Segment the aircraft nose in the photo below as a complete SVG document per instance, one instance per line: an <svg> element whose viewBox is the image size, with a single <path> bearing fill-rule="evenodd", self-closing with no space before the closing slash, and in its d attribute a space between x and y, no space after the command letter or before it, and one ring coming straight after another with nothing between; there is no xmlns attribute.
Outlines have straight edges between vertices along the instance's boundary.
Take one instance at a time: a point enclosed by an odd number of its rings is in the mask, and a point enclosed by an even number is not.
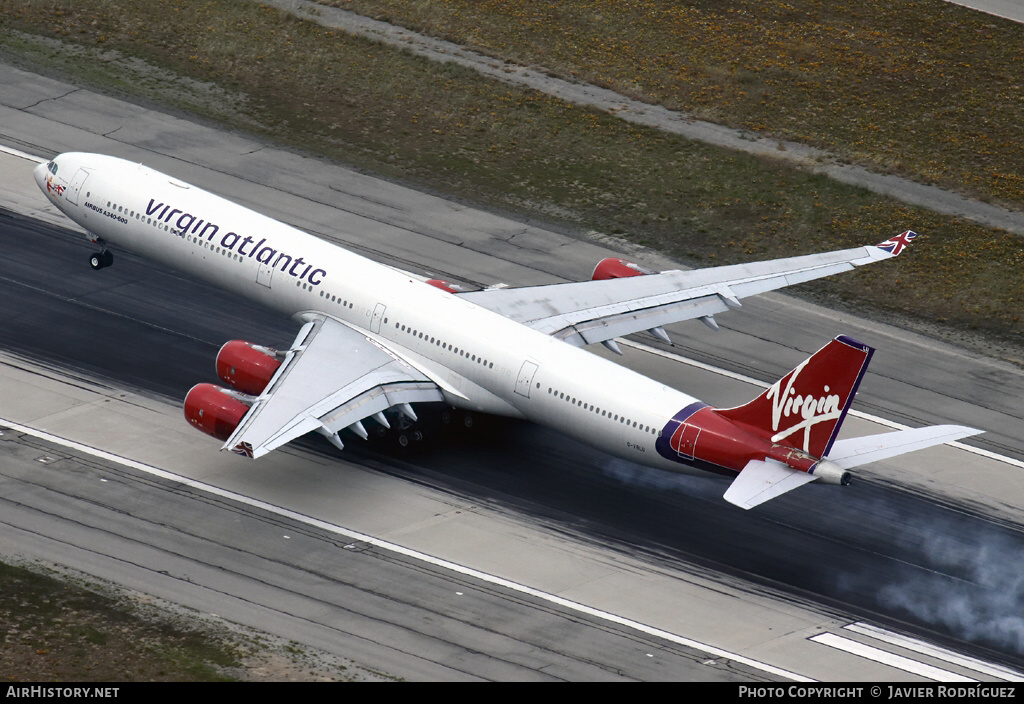
<svg viewBox="0 0 1024 704"><path fill-rule="evenodd" d="M47 172L47 167L46 163L41 163L34 168L33 173L34 179L37 185L42 191L46 191L45 181Z"/></svg>

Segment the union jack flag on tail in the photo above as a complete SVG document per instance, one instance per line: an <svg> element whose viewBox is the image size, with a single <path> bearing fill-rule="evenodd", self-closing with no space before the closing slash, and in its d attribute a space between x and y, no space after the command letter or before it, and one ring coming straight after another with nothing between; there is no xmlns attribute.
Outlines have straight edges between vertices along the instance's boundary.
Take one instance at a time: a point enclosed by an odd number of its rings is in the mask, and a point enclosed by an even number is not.
<svg viewBox="0 0 1024 704"><path fill-rule="evenodd" d="M893 256L898 256L911 242L917 235L915 232L908 230L879 244L878 248L888 251Z"/></svg>

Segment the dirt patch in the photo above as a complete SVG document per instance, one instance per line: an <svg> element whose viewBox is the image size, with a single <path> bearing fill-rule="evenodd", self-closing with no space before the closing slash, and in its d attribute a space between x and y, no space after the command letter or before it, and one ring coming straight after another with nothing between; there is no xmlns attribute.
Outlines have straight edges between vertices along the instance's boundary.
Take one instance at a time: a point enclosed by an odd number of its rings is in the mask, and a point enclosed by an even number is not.
<svg viewBox="0 0 1024 704"><path fill-rule="evenodd" d="M0 659L4 664L4 678L12 682L271 681L382 681L393 679L331 655L186 609L154 598L107 584L63 568L0 563Z"/></svg>

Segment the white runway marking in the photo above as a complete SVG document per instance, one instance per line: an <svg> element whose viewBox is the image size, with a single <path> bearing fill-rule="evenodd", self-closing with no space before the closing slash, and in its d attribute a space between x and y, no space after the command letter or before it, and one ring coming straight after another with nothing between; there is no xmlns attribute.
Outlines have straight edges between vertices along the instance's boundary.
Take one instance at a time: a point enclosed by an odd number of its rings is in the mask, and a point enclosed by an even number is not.
<svg viewBox="0 0 1024 704"><path fill-rule="evenodd" d="M831 633L824 633L810 638L810 640L898 669L936 681L947 682L977 682L977 680L946 670L929 665Z"/></svg>
<svg viewBox="0 0 1024 704"><path fill-rule="evenodd" d="M1005 681L1016 682L1024 682L1024 674L1015 671L998 665L989 663L956 653L920 640L901 635L866 623L853 623L843 627L853 632L868 636L887 643L931 657L964 667Z"/></svg>
<svg viewBox="0 0 1024 704"><path fill-rule="evenodd" d="M8 154L14 156L39 163L45 163L46 159L29 154L16 149L1 145L0 146L0 151Z"/></svg>

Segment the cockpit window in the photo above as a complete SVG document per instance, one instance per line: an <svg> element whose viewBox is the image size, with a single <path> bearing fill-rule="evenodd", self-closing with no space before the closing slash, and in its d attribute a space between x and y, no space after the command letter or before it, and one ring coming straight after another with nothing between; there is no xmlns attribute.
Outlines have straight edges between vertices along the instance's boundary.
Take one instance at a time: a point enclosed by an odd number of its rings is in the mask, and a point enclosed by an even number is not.
<svg viewBox="0 0 1024 704"><path fill-rule="evenodd" d="M47 163L47 168L50 173L56 175L58 169L57 165L53 160Z"/></svg>

